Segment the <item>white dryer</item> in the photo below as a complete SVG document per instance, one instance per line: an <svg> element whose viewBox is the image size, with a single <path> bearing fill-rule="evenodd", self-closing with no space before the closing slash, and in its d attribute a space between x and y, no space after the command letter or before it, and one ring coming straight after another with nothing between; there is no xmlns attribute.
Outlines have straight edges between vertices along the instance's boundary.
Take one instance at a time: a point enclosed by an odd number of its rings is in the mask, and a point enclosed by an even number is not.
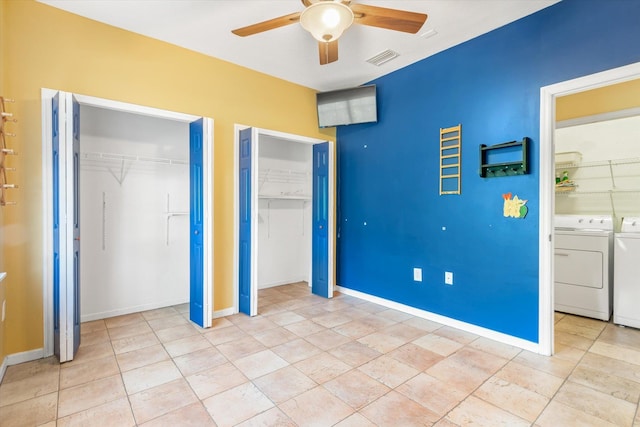
<svg viewBox="0 0 640 427"><path fill-rule="evenodd" d="M620 232L615 234L614 265L614 296L613 321L617 324L640 328L640 217L628 217L623 219Z"/></svg>
<svg viewBox="0 0 640 427"><path fill-rule="evenodd" d="M554 262L555 266L554 299L555 310L608 321L612 313L613 253L613 221L612 216L555 215Z"/></svg>

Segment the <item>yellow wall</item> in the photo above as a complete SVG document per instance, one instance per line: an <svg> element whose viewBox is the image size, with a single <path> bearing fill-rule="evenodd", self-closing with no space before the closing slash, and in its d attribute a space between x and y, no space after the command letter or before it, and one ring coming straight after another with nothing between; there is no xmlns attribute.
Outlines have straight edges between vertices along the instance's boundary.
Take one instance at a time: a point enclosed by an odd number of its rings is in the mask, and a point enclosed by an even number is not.
<svg viewBox="0 0 640 427"><path fill-rule="evenodd" d="M638 107L640 107L640 79L630 81L583 92L558 98L556 104L556 120L559 121L594 115Z"/></svg>
<svg viewBox="0 0 640 427"><path fill-rule="evenodd" d="M8 354L43 347L42 278L42 177L40 89L44 87L214 118L215 163L214 284L215 310L231 307L233 303L232 275L233 217L233 124L237 123L313 137L335 140L335 131L317 129L314 90L303 87L165 43L79 17L33 1L4 1L6 46L2 63L6 90L16 101L14 110L20 121L17 127L19 158L18 163L19 205L10 211L5 210L5 262L11 278L7 293L9 313L5 333L6 350Z"/></svg>
<svg viewBox="0 0 640 427"><path fill-rule="evenodd" d="M0 1L0 95L5 96L4 87L4 71L3 67L4 61L4 35L5 31L4 18L4 0ZM4 266L3 243L4 217L3 213L5 208L0 206L0 271L4 271ZM0 318L0 365L2 362L6 354L4 348L4 338L5 322L1 322ZM2 303L5 299L5 282L0 283L0 311Z"/></svg>

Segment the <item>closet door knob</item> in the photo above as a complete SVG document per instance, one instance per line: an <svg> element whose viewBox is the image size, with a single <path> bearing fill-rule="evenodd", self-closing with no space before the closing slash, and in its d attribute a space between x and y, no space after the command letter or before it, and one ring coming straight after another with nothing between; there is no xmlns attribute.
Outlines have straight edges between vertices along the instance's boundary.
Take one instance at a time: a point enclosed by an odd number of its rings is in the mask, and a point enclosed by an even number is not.
<svg viewBox="0 0 640 427"><path fill-rule="evenodd" d="M324 226L320 225L319 228L322 229L323 227Z"/></svg>
<svg viewBox="0 0 640 427"><path fill-rule="evenodd" d="M198 235L199 233L200 232L196 229L194 232L195 235Z"/></svg>

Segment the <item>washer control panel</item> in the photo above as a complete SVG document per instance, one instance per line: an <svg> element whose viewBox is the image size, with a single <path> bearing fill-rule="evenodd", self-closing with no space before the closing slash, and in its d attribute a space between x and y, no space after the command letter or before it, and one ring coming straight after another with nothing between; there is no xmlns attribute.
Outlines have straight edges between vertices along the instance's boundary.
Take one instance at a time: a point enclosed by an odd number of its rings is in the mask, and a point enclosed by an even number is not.
<svg viewBox="0 0 640 427"><path fill-rule="evenodd" d="M621 232L632 233L640 233L640 217L625 217L622 222L621 228Z"/></svg>

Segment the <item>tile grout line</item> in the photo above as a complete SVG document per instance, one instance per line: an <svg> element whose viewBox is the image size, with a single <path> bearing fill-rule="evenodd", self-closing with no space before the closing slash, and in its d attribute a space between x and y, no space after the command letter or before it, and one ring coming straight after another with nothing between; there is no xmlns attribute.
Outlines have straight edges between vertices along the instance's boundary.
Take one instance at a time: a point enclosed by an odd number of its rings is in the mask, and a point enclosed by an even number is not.
<svg viewBox="0 0 640 427"><path fill-rule="evenodd" d="M491 375L469 393L468 393L466 397L460 401L455 406L445 413L442 417L437 420L434 424L436 424L443 420L445 420L447 416L457 408L471 396L479 389L488 381L492 378L499 372L508 364L512 361L520 354L525 350L520 349L517 353L507 360L505 364L501 366L498 370ZM519 415L514 414L507 410L503 408L498 407L492 403L488 402L483 399L479 397L475 396L477 398L488 404L515 416L522 419ZM458 352L482 337L478 337L471 342L467 344L463 347L457 350L453 354ZM446 420L454 424L451 420Z"/></svg>
<svg viewBox="0 0 640 427"><path fill-rule="evenodd" d="M215 421L207 409L204 405L203 400L201 400L179 367L176 363L173 356L169 352L165 346L166 343L161 340L157 333L157 332L143 315L143 317L156 338L157 338L159 343L167 354L173 365L177 369L180 374L182 380L184 380L190 389L193 393L197 400L215 424ZM150 422L166 415L176 410L175 408L174 410L161 414L144 422L146 423ZM132 414L137 425L137 420L135 420L135 415L133 412L133 407L129 399ZM176 380L173 380L166 383L161 384L150 388L153 388L162 385L167 384ZM209 343L208 344L212 346L213 344L209 342L203 336L202 338ZM177 312L183 318L184 318L183 313ZM199 335L197 336L202 336L202 332L198 331ZM188 319L184 319L189 323L192 322ZM138 392L142 392L149 389L145 389ZM128 400L130 395L127 393ZM223 353L222 356L226 358ZM123 381L124 384L124 378Z"/></svg>
<svg viewBox="0 0 640 427"><path fill-rule="evenodd" d="M131 402L129 394L127 391L122 370L117 355L113 346L113 343L110 331L105 320L105 326L109 340L110 345L115 359L117 364L120 377L127 401L129 406L129 410L135 426L138 426L138 423L135 417L133 410L132 402Z"/></svg>
<svg viewBox="0 0 640 427"><path fill-rule="evenodd" d="M576 363L569 373L564 377L562 382L553 394L538 416L534 421L532 425L536 424L549 406L555 399L555 398L564 385L568 382L570 377L575 371L589 351L595 344L606 328L606 324L605 326L592 341L588 348L584 352L584 353ZM566 313L562 318L555 322L554 323L554 331L558 322L566 317ZM585 412L575 408L572 408L581 412ZM595 417L605 421L609 422L599 417ZM557 402L556 403L564 404L565 403ZM573 348L575 347L567 346Z"/></svg>

